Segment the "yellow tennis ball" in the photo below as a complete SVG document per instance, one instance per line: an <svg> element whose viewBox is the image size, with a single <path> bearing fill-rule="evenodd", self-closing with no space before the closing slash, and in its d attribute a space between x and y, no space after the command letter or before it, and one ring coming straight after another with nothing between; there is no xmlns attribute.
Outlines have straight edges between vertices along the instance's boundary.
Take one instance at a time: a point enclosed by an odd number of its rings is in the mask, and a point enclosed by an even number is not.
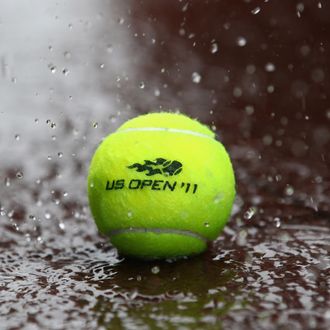
<svg viewBox="0 0 330 330"><path fill-rule="evenodd" d="M185 115L162 112L139 116L126 122L115 132L107 137L97 149L91 162L88 179L88 193L91 210L99 231L109 237L112 243L122 254L147 259L168 258L198 254L205 250L208 242L217 237L229 218L235 195L235 180L231 161L223 145L215 139L214 134L210 129Z"/></svg>

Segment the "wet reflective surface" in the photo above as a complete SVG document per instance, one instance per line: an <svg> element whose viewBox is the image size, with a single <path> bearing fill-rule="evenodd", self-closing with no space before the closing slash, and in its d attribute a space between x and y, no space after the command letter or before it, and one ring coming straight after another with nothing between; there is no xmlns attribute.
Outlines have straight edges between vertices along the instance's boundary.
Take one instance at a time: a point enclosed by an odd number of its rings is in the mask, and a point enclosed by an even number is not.
<svg viewBox="0 0 330 330"><path fill-rule="evenodd" d="M229 6L215 1L202 4L177 2L176 6L156 6L151 2L118 6L105 4L99 8L87 8L78 13L72 8L48 8L48 12L61 18L66 11L69 18L56 24L69 30L75 29L78 45L105 50L78 55L77 48L69 46L73 36L66 35L54 40L51 45L58 54L50 55L46 36L40 78L27 89L29 68L15 71L15 50L2 50L2 74L1 79L2 97L0 144L1 151L0 168L0 321L3 329L220 329L328 329L330 325L330 187L329 164L330 137L329 68L329 21L326 2L305 2L277 5L267 2L249 2ZM184 260L144 262L122 258L106 239L98 234L88 207L86 193L86 177L90 159L98 143L125 120L141 111L170 108L178 108L212 126L231 154L237 178L237 197L230 222L222 234L203 255ZM117 54L118 48L132 51ZM81 17L89 17L80 26Z"/></svg>

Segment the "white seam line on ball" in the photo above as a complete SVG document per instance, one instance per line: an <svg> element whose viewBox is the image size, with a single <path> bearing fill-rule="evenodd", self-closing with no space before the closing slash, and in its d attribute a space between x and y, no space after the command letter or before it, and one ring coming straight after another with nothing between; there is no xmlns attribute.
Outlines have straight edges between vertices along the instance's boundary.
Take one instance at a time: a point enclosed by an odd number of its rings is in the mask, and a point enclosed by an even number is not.
<svg viewBox="0 0 330 330"><path fill-rule="evenodd" d="M110 231L107 235L111 238L113 236L121 234L130 233L147 233L149 232L157 234L175 234L189 236L195 238L197 238L206 242L208 241L206 238L196 233L186 230L169 229L153 228L137 228L131 227L133 228L118 229Z"/></svg>
<svg viewBox="0 0 330 330"><path fill-rule="evenodd" d="M117 131L115 133L137 132L142 131L140 132L147 131L157 131L173 133L177 133L190 135L205 138L210 139L216 141L214 137L201 133L188 130L177 129L171 128L165 128L149 127L146 127L142 128L129 128Z"/></svg>

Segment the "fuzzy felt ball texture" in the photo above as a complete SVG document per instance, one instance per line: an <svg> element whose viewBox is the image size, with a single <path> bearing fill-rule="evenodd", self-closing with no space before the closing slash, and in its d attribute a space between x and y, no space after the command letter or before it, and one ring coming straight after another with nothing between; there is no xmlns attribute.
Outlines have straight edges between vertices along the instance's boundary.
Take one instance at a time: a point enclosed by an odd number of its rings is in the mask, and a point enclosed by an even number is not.
<svg viewBox="0 0 330 330"><path fill-rule="evenodd" d="M127 121L118 130L106 137L96 150L91 162L88 179L88 196L92 213L99 231L109 237L112 243L121 254L146 259L172 258L197 254L205 250L208 242L216 238L225 225L230 215L235 195L235 177L230 159L223 145L215 139L214 133L204 125L182 114L162 112L142 115Z"/></svg>

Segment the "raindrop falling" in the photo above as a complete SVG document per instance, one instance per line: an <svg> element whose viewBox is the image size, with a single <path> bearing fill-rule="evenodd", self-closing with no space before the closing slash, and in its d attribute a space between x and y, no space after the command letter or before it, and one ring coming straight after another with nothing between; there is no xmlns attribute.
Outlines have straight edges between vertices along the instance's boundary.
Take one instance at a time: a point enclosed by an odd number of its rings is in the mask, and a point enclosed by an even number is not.
<svg viewBox="0 0 330 330"><path fill-rule="evenodd" d="M71 54L69 51L65 51L64 53L64 57L67 59L70 59L72 55Z"/></svg>
<svg viewBox="0 0 330 330"><path fill-rule="evenodd" d="M199 84L202 78L200 74L196 72L193 72L192 75L192 79L193 83L198 84Z"/></svg>
<svg viewBox="0 0 330 330"><path fill-rule="evenodd" d="M154 274L158 274L160 272L160 268L157 266L155 266L151 268L151 272Z"/></svg>
<svg viewBox="0 0 330 330"><path fill-rule="evenodd" d="M245 38L241 36L237 38L237 44L239 47L243 47L246 46L247 42L246 38Z"/></svg>
<svg viewBox="0 0 330 330"><path fill-rule="evenodd" d="M109 54L111 54L113 51L113 46L110 44L109 44L106 49Z"/></svg>
<svg viewBox="0 0 330 330"><path fill-rule="evenodd" d="M4 181L6 187L9 187L10 185L10 178L6 177Z"/></svg>
<svg viewBox="0 0 330 330"><path fill-rule="evenodd" d="M133 290L129 295L129 299L132 300L134 300L138 295L138 291L137 290Z"/></svg>
<svg viewBox="0 0 330 330"><path fill-rule="evenodd" d="M281 221L279 217L275 217L274 219L275 225L278 229L281 225Z"/></svg>
<svg viewBox="0 0 330 330"><path fill-rule="evenodd" d="M268 72L274 72L275 70L276 69L274 64L270 62L265 65L265 70Z"/></svg>
<svg viewBox="0 0 330 330"><path fill-rule="evenodd" d="M294 189L291 185L287 185L285 189L285 194L288 196L292 196L294 193Z"/></svg>
<svg viewBox="0 0 330 330"><path fill-rule="evenodd" d="M245 111L248 115L252 115L254 112L254 107L250 105L248 105L245 107Z"/></svg>
<svg viewBox="0 0 330 330"><path fill-rule="evenodd" d="M255 15L259 13L261 10L261 8L259 7L254 8L251 12L251 13Z"/></svg>
<svg viewBox="0 0 330 330"><path fill-rule="evenodd" d="M22 179L23 177L23 173L20 171L19 170L16 174L16 176L18 179Z"/></svg>
<svg viewBox="0 0 330 330"><path fill-rule="evenodd" d="M247 235L248 235L247 231L243 229L244 230L241 230L238 234L236 238L236 241L237 245L241 246L245 246L247 243Z"/></svg>
<svg viewBox="0 0 330 330"><path fill-rule="evenodd" d="M253 218L252 217L256 214L257 210L257 208L253 206L249 208L244 214L244 216L243 216L245 220L249 220Z"/></svg>
<svg viewBox="0 0 330 330"><path fill-rule="evenodd" d="M45 217L45 219L49 220L51 217L51 213L47 211L46 211L44 215Z"/></svg>
<svg viewBox="0 0 330 330"><path fill-rule="evenodd" d="M48 65L48 67L52 74L55 74L56 72L56 68L57 70L56 66L51 63Z"/></svg>
<svg viewBox="0 0 330 330"><path fill-rule="evenodd" d="M214 41L211 45L210 50L212 54L214 54L218 52L219 48L217 43L215 42Z"/></svg>

